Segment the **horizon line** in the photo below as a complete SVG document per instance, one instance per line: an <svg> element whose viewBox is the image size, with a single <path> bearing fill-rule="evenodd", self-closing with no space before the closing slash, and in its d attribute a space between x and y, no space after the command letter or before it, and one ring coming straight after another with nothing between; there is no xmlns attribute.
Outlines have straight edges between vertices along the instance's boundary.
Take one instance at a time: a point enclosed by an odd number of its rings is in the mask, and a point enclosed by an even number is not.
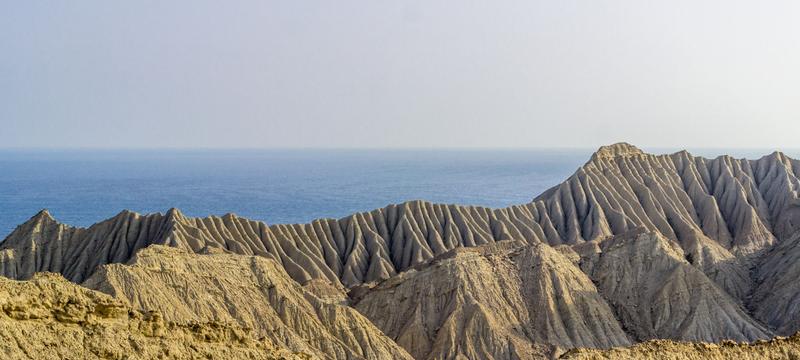
<svg viewBox="0 0 800 360"><path fill-rule="evenodd" d="M596 150L603 146L611 145L617 143L610 143L605 145L593 146L534 146L512 147L493 146L461 147L439 147L435 146L425 147L374 147L370 146L358 147L229 147L163 147L159 146L147 147L130 147L126 146L114 147L97 146L73 147L69 146L39 147L8 147L0 146L0 151L263 151L267 150L271 151L338 150L384 150L399 151L454 150ZM628 143L642 149L678 149L678 151L685 149L706 150L763 150L767 149L780 150L800 150L800 146L791 147L769 146L729 146L651 146Z"/></svg>

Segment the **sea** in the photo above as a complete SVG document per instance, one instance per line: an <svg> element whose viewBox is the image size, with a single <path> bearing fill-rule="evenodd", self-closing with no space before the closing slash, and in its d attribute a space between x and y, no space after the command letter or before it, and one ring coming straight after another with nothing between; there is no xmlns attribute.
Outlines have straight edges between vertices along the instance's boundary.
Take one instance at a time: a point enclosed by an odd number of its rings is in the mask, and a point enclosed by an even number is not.
<svg viewBox="0 0 800 360"><path fill-rule="evenodd" d="M16 227L43 209L48 209L57 220L70 225L84 227L111 217L125 209L142 213L165 212L174 206L189 216L221 215L231 213L272 224L303 223L319 218L340 218L355 212L367 211L390 204L419 199L440 203L501 207L529 202L540 193L564 180L589 159L594 149L409 150L340 149L278 150L84 150L16 149L0 150L0 239L4 239ZM773 150L745 150L703 149L692 153L709 156L727 153L752 158L767 154ZM653 152L670 152L672 148ZM792 151L786 154L796 155L800 152Z"/></svg>

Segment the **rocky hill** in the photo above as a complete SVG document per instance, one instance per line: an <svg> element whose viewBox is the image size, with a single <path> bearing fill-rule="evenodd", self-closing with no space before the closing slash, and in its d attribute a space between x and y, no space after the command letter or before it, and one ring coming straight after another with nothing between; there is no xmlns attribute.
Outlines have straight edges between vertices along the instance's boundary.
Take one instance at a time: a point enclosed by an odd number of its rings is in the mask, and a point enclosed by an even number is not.
<svg viewBox="0 0 800 360"><path fill-rule="evenodd" d="M507 241L490 245L452 250L415 269L405 272L370 289L357 289L354 295L354 307L371 319L375 324L418 359L467 358L471 359L492 357L506 359L548 356L559 348L588 347L606 348L632 343L611 310L590 279L567 256L545 244L529 245L521 242Z"/></svg>
<svg viewBox="0 0 800 360"><path fill-rule="evenodd" d="M21 282L0 278L0 351L5 359L155 359L163 358L182 359L216 358L235 359L311 359L308 354L290 352L254 335L251 331L232 324L220 322L191 322L166 320L162 313L150 311L144 312L128 307L125 303L110 296L75 285L57 274L39 273L29 281Z"/></svg>
<svg viewBox="0 0 800 360"><path fill-rule="evenodd" d="M85 229L59 223L44 210L20 226L0 244L0 275L25 280L42 271L61 273L66 279L112 294L135 308L163 311L174 321L230 321L251 329L281 348L335 358L380 358L386 354L419 358L534 358L553 355L574 347L606 348L654 339L718 342L722 340L753 341L800 331L800 289L795 280L800 274L800 162L777 152L756 160L694 157L686 151L665 155L648 154L631 145L622 143L601 148L567 180L525 204L499 209L412 201L342 218L316 220L308 224L270 225L229 214L221 217L190 218L173 209L164 214L141 215L127 211Z"/></svg>
<svg viewBox="0 0 800 360"><path fill-rule="evenodd" d="M593 254L590 275L598 288L612 307L623 326L636 340L657 339L675 339L695 341L719 341L727 339L741 341L751 341L770 337L772 332L748 315L738 302L687 260L684 251L676 244L668 240L659 233L641 230L617 236L601 242L599 254Z"/></svg>
<svg viewBox="0 0 800 360"><path fill-rule="evenodd" d="M84 286L112 295L137 309L146 309L162 313L166 321L185 321L234 323L249 329L259 336L282 348L310 354L319 359L411 359L404 350L387 337L362 315L350 307L324 302L292 280L274 260L261 257L224 254L207 254L200 256L181 249L154 245L138 252L127 265L117 264L104 265L84 282Z"/></svg>

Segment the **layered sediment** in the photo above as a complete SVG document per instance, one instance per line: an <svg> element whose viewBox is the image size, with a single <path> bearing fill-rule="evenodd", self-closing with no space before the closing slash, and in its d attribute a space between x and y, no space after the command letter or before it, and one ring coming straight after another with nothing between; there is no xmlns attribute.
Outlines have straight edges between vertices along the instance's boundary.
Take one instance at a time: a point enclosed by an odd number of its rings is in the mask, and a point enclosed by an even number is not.
<svg viewBox="0 0 800 360"><path fill-rule="evenodd" d="M87 287L98 290L123 300L133 308L157 311L168 321L220 322L237 324L243 328L252 329L255 334L282 348L311 355L319 359L411 359L404 350L388 338L360 313L349 307L323 301L291 279L277 263L268 258L215 253L199 255L181 249L155 245L139 251L129 263L104 265L82 284Z"/></svg>
<svg viewBox="0 0 800 360"><path fill-rule="evenodd" d="M311 359L311 355L288 351L254 335L250 330L222 322L167 321L162 313L151 311L143 312L127 306L124 302L107 295L78 286L55 274L40 273L28 281L21 282L0 278L0 349L4 359L187 359L210 358L241 359Z"/></svg>
<svg viewBox="0 0 800 360"><path fill-rule="evenodd" d="M489 358L536 358L557 352L557 348L592 347L604 348L632 343L591 280L565 255L545 244L528 245L521 242L507 241L490 245L452 250L413 270L407 271L368 290L363 289L354 301L354 307L371 319L375 324L418 359Z"/></svg>

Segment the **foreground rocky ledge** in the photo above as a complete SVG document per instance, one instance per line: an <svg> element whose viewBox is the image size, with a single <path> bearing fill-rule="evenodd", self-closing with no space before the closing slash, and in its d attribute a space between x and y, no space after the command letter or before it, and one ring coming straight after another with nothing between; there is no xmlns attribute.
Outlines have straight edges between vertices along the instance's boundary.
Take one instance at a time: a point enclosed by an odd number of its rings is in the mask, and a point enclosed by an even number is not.
<svg viewBox="0 0 800 360"><path fill-rule="evenodd" d="M230 359L310 359L310 356L278 349L262 339L255 338L251 331L232 324L217 322L166 322L160 313L133 310L122 302L107 295L72 284L59 275L50 273L38 273L29 281L15 281L0 277L0 351L3 359Z"/></svg>
<svg viewBox="0 0 800 360"><path fill-rule="evenodd" d="M738 343L730 341L725 341L719 344L709 343L700 343L678 342L666 340L652 340L629 347L619 347L606 350L594 349L574 349L562 355L559 359L569 359L574 360L583 359L590 360L613 359L654 359L664 360L668 359L683 360L722 360L726 359L749 360L769 360L800 359L800 332L790 337L777 337L768 341L762 340L751 343Z"/></svg>
<svg viewBox="0 0 800 360"><path fill-rule="evenodd" d="M328 358L323 354L296 353L287 350L268 336L259 336L258 331L239 326L236 322L204 321L204 316L176 316L170 313L134 310L125 297L117 298L70 283L56 273L37 273L29 281L15 281L0 277L0 350L6 359L171 359L221 358L228 359L301 359ZM561 354L562 359L800 359L800 333L788 338L782 337L748 343L724 341L719 344L652 340L629 347L614 347L610 349L574 349ZM142 292L146 287L144 283L131 287L143 298L165 297L177 283L166 280L173 276L188 276L187 283L198 283L193 293L201 296L210 284L200 285L201 278L220 279L207 271L199 271L198 266L211 266L216 263L234 271L244 271L232 264L265 261L267 266L271 261L230 255L202 255L188 254L177 249L156 246L139 252L134 266L109 266L101 273L112 274L132 284L140 280L151 284L148 296ZM511 260L526 269L533 263L533 269L572 267L566 257L557 252L570 252L565 248L557 250L508 242L487 247L467 248L445 255L432 264L433 271L441 271L460 264L474 266L486 260L499 265ZM409 279L398 279L396 284L381 283L374 291L383 292L390 288L396 297L401 285L432 271L420 269L406 274ZM528 359L557 357L564 350L519 352L523 347L510 346L516 355ZM565 286L581 292L579 284L553 272L556 282L566 281ZM372 358L393 358L406 356L400 349L396 355L388 352L365 357ZM509 335L509 331L498 328L499 323L485 328L489 333ZM199 311L197 299L193 302L188 298L178 301ZM144 278L136 272L161 273L161 277ZM246 307L227 304L229 310L239 314ZM280 279L286 276L279 273L269 273L269 279ZM257 286L275 290L278 280L269 280L273 285ZM479 297L483 285L468 290ZM491 306L489 298L483 298L481 307ZM250 296L243 296L257 306L260 301ZM443 351L435 358L453 358ZM175 266L188 270L193 267L191 273L176 271ZM382 334L369 335L373 342L381 338ZM209 299L207 306L220 305L216 300ZM520 276L526 283L536 279L528 276ZM173 303L168 297L158 301L164 304ZM121 283L106 278L103 284ZM281 321L273 318L269 323L273 326ZM487 342L468 338L474 344ZM533 256L531 264L524 261L528 256ZM577 269L572 276L583 277ZM532 285L543 290L549 286ZM113 292L126 293L121 287ZM463 350L468 344L455 345ZM524 309L526 301L517 301ZM361 358L351 353L347 358ZM160 306L143 306L137 306L152 309ZM425 351L417 358L426 358ZM548 343L539 339L533 343ZM296 301L286 298L283 303ZM487 354L479 351L471 355ZM332 344L338 340L328 339Z"/></svg>

